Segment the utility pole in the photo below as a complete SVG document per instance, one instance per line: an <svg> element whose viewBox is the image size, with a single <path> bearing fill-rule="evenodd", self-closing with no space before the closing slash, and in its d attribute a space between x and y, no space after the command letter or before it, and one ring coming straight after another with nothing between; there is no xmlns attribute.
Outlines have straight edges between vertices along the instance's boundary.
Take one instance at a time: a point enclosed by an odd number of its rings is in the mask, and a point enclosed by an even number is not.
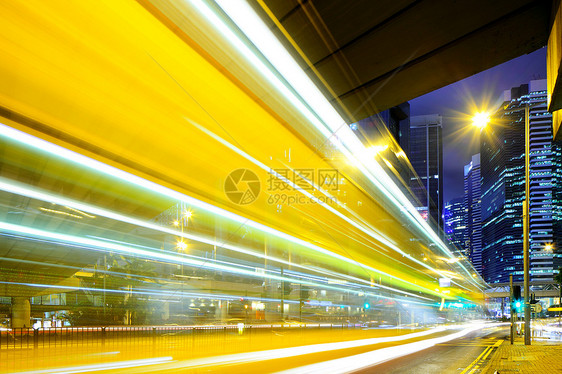
<svg viewBox="0 0 562 374"><path fill-rule="evenodd" d="M523 205L523 245L524 299L524 337L525 345L531 345L530 318L530 280L529 282L530 272L529 239L529 229L530 221L529 216L530 194L530 121L529 117L530 111L529 104L527 101L525 108L525 199Z"/></svg>

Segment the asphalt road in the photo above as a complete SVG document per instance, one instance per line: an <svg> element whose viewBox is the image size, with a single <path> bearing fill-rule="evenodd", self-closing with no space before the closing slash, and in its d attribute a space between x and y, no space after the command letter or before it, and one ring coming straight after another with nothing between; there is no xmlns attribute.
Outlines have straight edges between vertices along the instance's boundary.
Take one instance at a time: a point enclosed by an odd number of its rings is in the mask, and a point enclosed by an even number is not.
<svg viewBox="0 0 562 374"><path fill-rule="evenodd" d="M211 338L205 335L198 336L194 340L179 336L171 336L155 345L153 339L133 340L124 339L107 341L105 345L95 344L63 345L40 347L36 350L16 347L0 351L0 372L20 372L25 369L34 373L41 372L97 372L126 374L157 373L265 373L289 371L293 373L342 373L361 368L360 373L448 373L471 374L479 373L508 332L507 328L492 327L465 335L457 340L448 340L451 335L462 336L463 330L451 330L403 331L403 340L392 330L364 329L351 331L326 329L316 331L283 329L265 330L260 333L241 335L237 333ZM420 346L430 346L434 340L445 342L412 354L406 353ZM390 357L399 357L402 353L406 356L384 362ZM382 362L378 365L366 366L375 362Z"/></svg>
<svg viewBox="0 0 562 374"><path fill-rule="evenodd" d="M470 334L460 339L454 340L444 344L439 344L425 350L399 358L356 372L357 373L414 374L439 374L443 373L474 374L479 373L482 368L486 366L487 361L493 354L498 344L505 338L509 338L509 329L507 327L494 331L478 331Z"/></svg>

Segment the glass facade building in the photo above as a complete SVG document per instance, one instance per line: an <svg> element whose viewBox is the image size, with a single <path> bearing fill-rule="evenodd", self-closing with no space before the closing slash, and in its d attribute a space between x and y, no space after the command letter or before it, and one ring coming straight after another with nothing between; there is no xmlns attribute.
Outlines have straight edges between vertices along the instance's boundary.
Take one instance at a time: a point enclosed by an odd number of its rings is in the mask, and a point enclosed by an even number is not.
<svg viewBox="0 0 562 374"><path fill-rule="evenodd" d="M422 216L426 216L432 227L436 230L443 227L442 213L443 209L443 155L442 132L442 116L435 114L429 115L413 116L410 120L410 145L409 158L412 165L422 182L423 188L416 184L412 185L412 191L418 199L420 203L420 211Z"/></svg>
<svg viewBox="0 0 562 374"><path fill-rule="evenodd" d="M509 281L509 275L513 273L515 281L523 281L523 270L522 203L525 197L524 143L525 105L530 104L530 234L531 280L550 280L560 264L557 244L560 234L560 194L555 187L560 177L561 162L559 145L552 140L552 116L547 112L546 99L546 80L536 80L504 92L504 103L497 115L497 123L483 131L481 135L482 213L483 277L488 283L505 283Z"/></svg>
<svg viewBox="0 0 562 374"><path fill-rule="evenodd" d="M481 183L480 160L480 153L472 156L471 162L464 167L464 189L465 193L464 202L466 226L464 241L464 247L467 255L470 259L473 265L478 272L482 275L482 235L481 212Z"/></svg>
<svg viewBox="0 0 562 374"><path fill-rule="evenodd" d="M443 213L444 229L449 243L459 252L466 255L464 243L464 239L466 227L465 218L465 206L463 197L462 198L454 199L445 204Z"/></svg>

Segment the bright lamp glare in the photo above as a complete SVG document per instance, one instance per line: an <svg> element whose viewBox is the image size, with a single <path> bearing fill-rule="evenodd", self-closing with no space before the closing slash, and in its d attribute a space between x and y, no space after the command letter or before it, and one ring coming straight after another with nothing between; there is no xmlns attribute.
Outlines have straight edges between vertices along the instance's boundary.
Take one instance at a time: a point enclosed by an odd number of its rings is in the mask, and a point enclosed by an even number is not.
<svg viewBox="0 0 562 374"><path fill-rule="evenodd" d="M484 112L478 112L480 113L476 113L473 117L473 125L481 129L485 127L490 121L490 116L488 113Z"/></svg>
<svg viewBox="0 0 562 374"><path fill-rule="evenodd" d="M382 145L374 145L366 149L372 156L375 156L383 152L388 149L388 145L386 144Z"/></svg>
<svg viewBox="0 0 562 374"><path fill-rule="evenodd" d="M181 250L186 250L187 248L187 244L183 241L178 241L177 244L177 248Z"/></svg>

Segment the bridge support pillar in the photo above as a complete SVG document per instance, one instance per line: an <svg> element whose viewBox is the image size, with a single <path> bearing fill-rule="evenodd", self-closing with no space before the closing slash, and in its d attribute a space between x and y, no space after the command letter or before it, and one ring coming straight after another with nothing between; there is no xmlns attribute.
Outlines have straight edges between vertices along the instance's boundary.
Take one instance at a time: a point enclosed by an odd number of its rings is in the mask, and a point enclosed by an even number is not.
<svg viewBox="0 0 562 374"><path fill-rule="evenodd" d="M30 322L31 318L30 307L30 303L29 298L25 297L11 297L11 327L14 328L32 327Z"/></svg>

